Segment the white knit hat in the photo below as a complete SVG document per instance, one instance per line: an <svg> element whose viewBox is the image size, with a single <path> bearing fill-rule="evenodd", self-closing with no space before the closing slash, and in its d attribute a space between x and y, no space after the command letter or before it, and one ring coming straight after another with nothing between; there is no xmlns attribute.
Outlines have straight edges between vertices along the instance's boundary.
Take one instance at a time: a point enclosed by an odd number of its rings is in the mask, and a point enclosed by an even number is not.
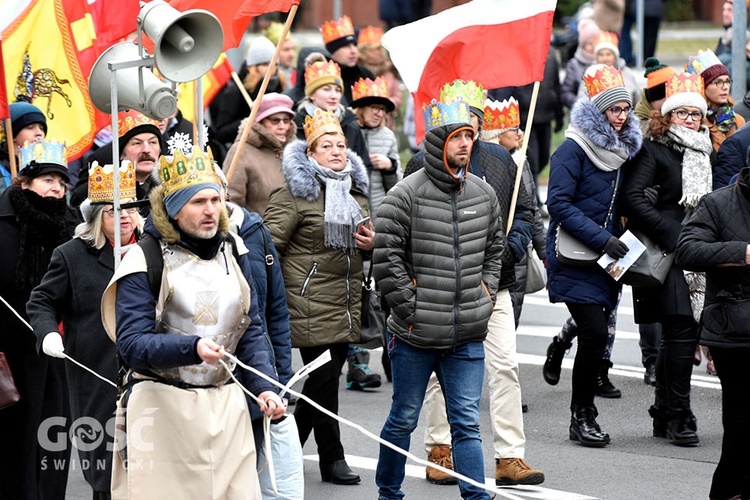
<svg viewBox="0 0 750 500"><path fill-rule="evenodd" d="M269 63L273 58L275 50L275 45L271 41L264 37L259 37L252 41L246 55L246 66L252 66Z"/></svg>
<svg viewBox="0 0 750 500"><path fill-rule="evenodd" d="M703 81L699 74L677 73L671 79L666 82L666 99L661 108L662 115L665 115L674 110L680 107L693 107L699 109L705 118L707 111L707 104L704 95Z"/></svg>

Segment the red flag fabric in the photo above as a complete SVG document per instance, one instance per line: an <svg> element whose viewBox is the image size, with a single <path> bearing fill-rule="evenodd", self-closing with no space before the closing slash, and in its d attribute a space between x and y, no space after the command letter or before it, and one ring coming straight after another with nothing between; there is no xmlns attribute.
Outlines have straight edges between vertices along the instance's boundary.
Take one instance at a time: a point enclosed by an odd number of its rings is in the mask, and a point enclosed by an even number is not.
<svg viewBox="0 0 750 500"><path fill-rule="evenodd" d="M514 0L474 0L468 3L412 23L391 29L382 37L381 42L387 49L406 86L414 96L417 139L420 143L424 135L423 106L439 96L440 87L455 79L473 80L487 89L523 85L542 80L551 36L556 0L537 0L521 2Z"/></svg>
<svg viewBox="0 0 750 500"><path fill-rule="evenodd" d="M9 109L8 96L7 91L5 74L3 60L2 45L2 41L0 38L0 120L6 119L10 117Z"/></svg>
<svg viewBox="0 0 750 500"><path fill-rule="evenodd" d="M272 12L288 12L293 5L299 5L299 0L170 0L170 5L181 12L191 9L204 9L216 15L224 29L224 44L222 51L239 46L243 35L253 17Z"/></svg>
<svg viewBox="0 0 750 500"><path fill-rule="evenodd" d="M89 9L96 32L96 39L95 43L98 51L100 53L137 30L137 17L140 10L139 0L89 0Z"/></svg>

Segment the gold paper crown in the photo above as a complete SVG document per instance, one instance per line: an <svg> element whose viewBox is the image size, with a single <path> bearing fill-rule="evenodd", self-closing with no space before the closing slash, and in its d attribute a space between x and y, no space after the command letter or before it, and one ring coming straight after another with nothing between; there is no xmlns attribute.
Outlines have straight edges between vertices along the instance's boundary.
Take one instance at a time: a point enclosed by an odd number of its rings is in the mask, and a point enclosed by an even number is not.
<svg viewBox="0 0 750 500"><path fill-rule="evenodd" d="M307 67L304 74L305 82L305 94L309 96L318 88L328 84L334 84L339 86L343 93L343 82L339 65L333 61L317 61Z"/></svg>
<svg viewBox="0 0 750 500"><path fill-rule="evenodd" d="M487 99L484 106L484 120L483 129L488 131L493 130L507 130L513 128L518 128L520 125L520 116L519 103L514 97L510 97L508 100L498 101Z"/></svg>
<svg viewBox="0 0 750 500"><path fill-rule="evenodd" d="M264 32L264 36L270 40L274 45L278 45L280 39L284 29L284 24L280 22L272 22ZM291 39L291 32L288 32L285 41Z"/></svg>
<svg viewBox="0 0 750 500"><path fill-rule="evenodd" d="M352 87L352 100L355 101L362 98L369 97L381 97L389 100L389 94L386 81L381 77L377 77L374 81L368 78L361 78L355 82L355 83Z"/></svg>
<svg viewBox="0 0 750 500"><path fill-rule="evenodd" d="M53 164L62 166L67 168L66 151L66 143L53 139L41 141L25 142L24 146L19 150L20 166L20 170L22 170L33 162L37 164Z"/></svg>
<svg viewBox="0 0 750 500"><path fill-rule="evenodd" d="M383 34L383 29L380 27L368 26L360 30L358 38L358 46L369 45L379 45L381 41Z"/></svg>
<svg viewBox="0 0 750 500"><path fill-rule="evenodd" d="M164 190L165 197L181 189L200 184L221 184L214 171L212 152L209 147L206 153L200 150L198 146L194 146L191 154L187 156L179 149L175 150L173 156L160 156L159 174Z"/></svg>
<svg viewBox="0 0 750 500"><path fill-rule="evenodd" d="M306 115L304 123L304 131L308 146L312 144L324 134L333 133L344 135L339 121L334 112L326 110L320 108L316 108L312 117Z"/></svg>
<svg viewBox="0 0 750 500"><path fill-rule="evenodd" d="M608 31L601 31L595 39L594 42L595 47L604 48L619 48L619 42L618 38L616 34ZM602 47L598 46L602 45Z"/></svg>
<svg viewBox="0 0 750 500"><path fill-rule="evenodd" d="M445 104L449 104L456 101L460 98L467 102L469 106L482 110L484 106L485 97L484 90L482 86L473 81L466 81L458 79L444 85L441 89L440 94L440 101Z"/></svg>
<svg viewBox="0 0 750 500"><path fill-rule="evenodd" d="M705 98L703 79L700 76L700 74L692 73L677 73L670 78L666 83L666 99L676 94L691 92L699 94L701 97Z"/></svg>
<svg viewBox="0 0 750 500"><path fill-rule="evenodd" d="M117 136L122 137L130 131L139 126L146 125L152 125L158 128L158 122L135 110L131 109L126 112L125 111L118 113L118 131Z"/></svg>
<svg viewBox="0 0 750 500"><path fill-rule="evenodd" d="M614 67L598 64L588 68L584 74L583 79L588 95L592 100L598 95L607 90L619 87L625 87L622 75L618 69Z"/></svg>
<svg viewBox="0 0 750 500"><path fill-rule="evenodd" d="M94 203L112 203L114 200L114 168L111 164L100 166L97 161L94 161L88 170L89 174L88 181L88 198ZM119 177L120 199L122 201L136 198L136 179L135 168L132 162L128 160L123 160L119 168Z"/></svg>
<svg viewBox="0 0 750 500"><path fill-rule="evenodd" d="M349 36L354 36L354 28L351 19L347 16L343 16L337 21L326 21L320 28L321 35L323 39L324 44L327 44L335 40Z"/></svg>

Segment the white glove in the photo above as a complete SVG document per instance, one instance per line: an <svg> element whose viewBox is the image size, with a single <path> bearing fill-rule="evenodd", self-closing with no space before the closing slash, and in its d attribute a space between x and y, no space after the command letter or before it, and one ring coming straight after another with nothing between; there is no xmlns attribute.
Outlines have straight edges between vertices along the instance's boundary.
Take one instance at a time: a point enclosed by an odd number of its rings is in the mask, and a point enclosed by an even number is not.
<svg viewBox="0 0 750 500"><path fill-rule="evenodd" d="M61 335L57 332L49 332L44 338L42 344L42 348L44 353L51 357L64 358L64 348L62 339Z"/></svg>

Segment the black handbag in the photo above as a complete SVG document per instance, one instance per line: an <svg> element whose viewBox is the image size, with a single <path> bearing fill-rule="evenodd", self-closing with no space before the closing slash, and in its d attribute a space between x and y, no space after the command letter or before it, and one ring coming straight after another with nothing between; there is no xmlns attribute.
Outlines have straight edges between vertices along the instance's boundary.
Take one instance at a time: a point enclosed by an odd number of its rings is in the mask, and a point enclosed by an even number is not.
<svg viewBox="0 0 750 500"><path fill-rule="evenodd" d="M357 344L366 349L372 349L383 346L383 340L385 336L386 322L386 315L381 304L381 295L372 281L372 274L373 266L371 262L366 280L362 284L361 318L360 335L360 340Z"/></svg>
<svg viewBox="0 0 750 500"><path fill-rule="evenodd" d="M555 249L557 258L562 264L577 267L585 267L593 265L601 256L603 252L597 252L587 246L574 237L559 224L558 225L556 235ZM606 228L613 215L613 206L617 195L621 170L618 169L615 184L606 219L602 227Z"/></svg>
<svg viewBox="0 0 750 500"><path fill-rule="evenodd" d="M625 284L640 288L657 287L663 284L672 265L674 257L674 253L668 253L662 249L641 231L637 230L631 229L631 233L639 240L643 243L646 249L633 264L623 275L620 281Z"/></svg>

